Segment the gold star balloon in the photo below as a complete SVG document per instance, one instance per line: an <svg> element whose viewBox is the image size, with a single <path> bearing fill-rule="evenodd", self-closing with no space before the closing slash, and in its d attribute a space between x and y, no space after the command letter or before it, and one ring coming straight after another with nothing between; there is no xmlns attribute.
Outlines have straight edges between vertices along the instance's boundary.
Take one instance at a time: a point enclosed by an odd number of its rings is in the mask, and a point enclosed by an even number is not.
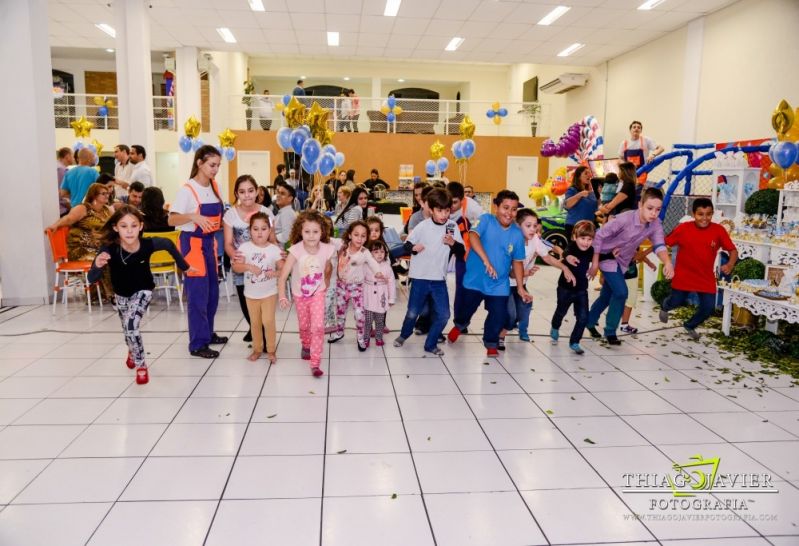
<svg viewBox="0 0 799 546"><path fill-rule="evenodd" d="M70 123L74 131L76 138L80 138L89 137L94 124L86 119L85 116L81 116L80 118Z"/></svg>
<svg viewBox="0 0 799 546"><path fill-rule="evenodd" d="M431 159L436 160L442 157L445 149L445 146L439 141L441 140L436 140L435 143L430 146L430 153Z"/></svg>
<svg viewBox="0 0 799 546"><path fill-rule="evenodd" d="M302 125L304 120L306 107L296 97L292 97L284 112L288 127L293 129Z"/></svg>
<svg viewBox="0 0 799 546"><path fill-rule="evenodd" d="M201 124L192 114L184 124L184 132L187 137L192 138L196 138L199 136L201 128Z"/></svg>
<svg viewBox="0 0 799 546"><path fill-rule="evenodd" d="M326 137L327 125L329 114L329 110L323 108L315 101L306 115L305 120L311 131L312 136L321 142Z"/></svg>
<svg viewBox="0 0 799 546"><path fill-rule="evenodd" d="M99 157L101 153L103 148L103 144L96 139L92 139L92 145L94 145L96 149L96 155Z"/></svg>
<svg viewBox="0 0 799 546"><path fill-rule="evenodd" d="M232 132L228 127L223 132L218 135L218 137L220 144L223 148L232 147L234 146L234 143L237 137L237 135Z"/></svg>
<svg viewBox="0 0 799 546"><path fill-rule="evenodd" d="M789 103L783 99L778 105L772 115L772 125L775 130L780 136L785 134L792 127L794 120L794 113Z"/></svg>
<svg viewBox="0 0 799 546"><path fill-rule="evenodd" d="M319 137L318 139L321 145L324 146L332 143L332 141L334 133L333 131L329 129L325 129L324 134Z"/></svg>
<svg viewBox="0 0 799 546"><path fill-rule="evenodd" d="M464 139L470 139L473 137L475 130L475 125L469 115L466 115L463 120L459 125L460 133Z"/></svg>

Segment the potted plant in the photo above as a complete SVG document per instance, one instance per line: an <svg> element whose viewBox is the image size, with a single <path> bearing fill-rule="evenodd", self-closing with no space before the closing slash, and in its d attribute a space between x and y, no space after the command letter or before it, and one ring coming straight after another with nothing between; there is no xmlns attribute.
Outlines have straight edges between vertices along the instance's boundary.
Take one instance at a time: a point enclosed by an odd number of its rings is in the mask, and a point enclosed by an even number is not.
<svg viewBox="0 0 799 546"><path fill-rule="evenodd" d="M251 108L253 99L252 95L254 94L255 90L255 86L252 80L250 79L243 82L244 86L244 96L241 102L247 106L245 113L247 130L251 130L252 116L252 108Z"/></svg>
<svg viewBox="0 0 799 546"><path fill-rule="evenodd" d="M533 102L531 103L524 103L521 109L516 113L522 114L530 119L532 136L535 137L537 133L537 128L540 118L542 106L539 102Z"/></svg>

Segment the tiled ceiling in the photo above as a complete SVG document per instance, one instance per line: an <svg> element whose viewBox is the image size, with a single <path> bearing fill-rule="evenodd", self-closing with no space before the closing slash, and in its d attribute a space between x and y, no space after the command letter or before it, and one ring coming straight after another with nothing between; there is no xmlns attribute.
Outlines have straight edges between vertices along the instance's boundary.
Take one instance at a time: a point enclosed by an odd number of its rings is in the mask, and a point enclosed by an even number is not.
<svg viewBox="0 0 799 546"><path fill-rule="evenodd" d="M701 16L731 4L737 0L666 0L651 11L636 10L641 0L403 0L397 17L384 17L385 0L263 0L266 12L252 12L246 0L144 0L149 7L152 50L170 50L182 46L196 46L203 49L243 51L253 57L293 57L300 56L371 59L385 58L436 61L594 65L605 61L657 38ZM50 46L62 48L114 48L114 40L96 28L94 24L104 22L114 25L113 4L105 0L50 0L48 4ZM572 8L551 26L537 26L537 21L559 4ZM230 28L237 40L236 44L226 44L214 29L222 26ZM557 53L576 41L586 46L568 58L556 57ZM444 51L445 46L455 35L466 39L456 52ZM326 31L340 32L340 47L328 47L326 40Z"/></svg>

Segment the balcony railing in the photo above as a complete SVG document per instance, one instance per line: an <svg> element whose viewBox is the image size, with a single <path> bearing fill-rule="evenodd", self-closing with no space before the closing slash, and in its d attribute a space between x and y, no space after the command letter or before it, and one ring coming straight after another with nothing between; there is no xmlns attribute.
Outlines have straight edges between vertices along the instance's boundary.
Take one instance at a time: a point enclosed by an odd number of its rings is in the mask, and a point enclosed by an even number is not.
<svg viewBox="0 0 799 546"><path fill-rule="evenodd" d="M119 129L119 116L116 95L78 94L53 94L55 128L71 128L71 122L83 116L89 121L93 123L96 129L106 129L115 130ZM153 121L155 130L175 130L175 97L153 96Z"/></svg>

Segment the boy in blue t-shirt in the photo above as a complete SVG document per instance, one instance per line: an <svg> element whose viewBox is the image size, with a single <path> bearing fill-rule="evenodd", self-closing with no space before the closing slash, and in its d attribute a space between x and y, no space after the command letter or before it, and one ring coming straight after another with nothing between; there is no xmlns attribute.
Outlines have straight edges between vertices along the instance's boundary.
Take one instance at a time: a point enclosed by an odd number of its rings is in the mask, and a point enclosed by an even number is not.
<svg viewBox="0 0 799 546"><path fill-rule="evenodd" d="M497 356L500 330L507 321L507 299L510 293L510 274L512 269L520 297L525 301L532 300L524 288L523 273L523 264L525 257L525 240L521 230L514 221L519 204L518 195L510 190L501 190L495 198L496 214L483 214L469 232L471 250L466 261L466 272L463 279L463 306L456 310L453 327L448 334L449 341L454 344L462 330L467 327L472 317L483 301L488 311L484 327L483 342L489 356Z"/></svg>

